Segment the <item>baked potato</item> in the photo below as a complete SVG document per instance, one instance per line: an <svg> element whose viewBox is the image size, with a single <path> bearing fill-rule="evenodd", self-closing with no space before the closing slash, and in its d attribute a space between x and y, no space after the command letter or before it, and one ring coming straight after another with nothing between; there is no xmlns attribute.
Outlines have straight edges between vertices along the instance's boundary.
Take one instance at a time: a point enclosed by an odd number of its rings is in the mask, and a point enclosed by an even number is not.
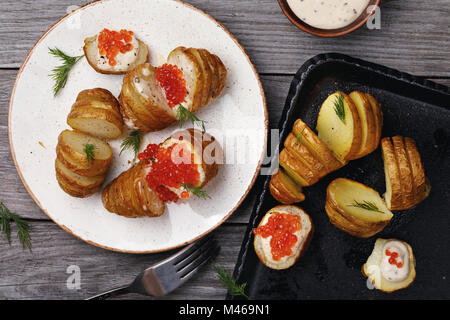
<svg viewBox="0 0 450 320"><path fill-rule="evenodd" d="M341 163L345 164L348 161L356 158L361 148L362 140L362 123L359 115L358 110L353 101L348 95L339 91L332 94L325 100L320 109L317 121L317 126L318 136L333 152Z"/></svg>
<svg viewBox="0 0 450 320"><path fill-rule="evenodd" d="M216 56L203 49L178 47L171 51L168 57L167 64L157 68L147 64L139 65L124 77L122 90L119 97L122 115L128 125L144 132L160 130L179 120L179 110L181 106L188 111L193 113L217 99L225 87L227 71L221 60ZM157 78L158 69L169 67L175 67L182 77L181 81L186 90L183 101L174 103L167 100L168 94Z"/></svg>
<svg viewBox="0 0 450 320"><path fill-rule="evenodd" d="M381 139L383 124L383 115L380 103L370 94L368 93L364 93L364 94L369 102L372 109L373 114L375 118L376 130L376 134L374 150L377 149Z"/></svg>
<svg viewBox="0 0 450 320"><path fill-rule="evenodd" d="M352 235L359 237L369 237L381 231L389 222L392 219L393 215L386 206L385 202L375 190L358 182L349 179L339 178L332 181L327 188L327 193L325 210L328 215L330 222L338 228Z"/></svg>
<svg viewBox="0 0 450 320"><path fill-rule="evenodd" d="M314 175L314 174L303 161L300 160L287 149L285 148L280 152L279 159L279 164L294 181L299 185L303 187L309 186L314 184L318 181L318 177Z"/></svg>
<svg viewBox="0 0 450 320"><path fill-rule="evenodd" d="M431 187L429 182L426 178L419 152L413 139L409 138L404 138L400 136L396 136L391 138L387 137L382 139L382 153L384 165L386 184L386 190L384 198L389 209L394 210L405 210L413 207L428 197Z"/></svg>
<svg viewBox="0 0 450 320"><path fill-rule="evenodd" d="M105 142L99 139L90 136L83 133L69 130L65 130L58 136L58 143L56 148L57 158L63 165L73 172L82 176L91 177L103 175L108 171L113 156L111 147ZM85 144L90 144L94 145L94 157L88 159L85 149Z"/></svg>
<svg viewBox="0 0 450 320"><path fill-rule="evenodd" d="M72 106L71 110L67 118L67 122L73 129L98 137L106 139L113 139L117 138L122 134L123 126L123 121L120 112L119 104L115 97L106 89L96 88L95 89L85 90L79 93L75 102Z"/></svg>
<svg viewBox="0 0 450 320"><path fill-rule="evenodd" d="M129 218L144 217L154 217L161 216L165 210L165 202L176 202L181 199L186 199L193 195L201 197L209 197L202 189L211 179L217 175L219 168L223 162L223 152L220 146L212 136L198 130L190 129L176 132L159 145L150 144L139 157L139 163L121 174L106 187L102 194L102 201L105 208L109 211Z"/></svg>
<svg viewBox="0 0 450 320"><path fill-rule="evenodd" d="M415 258L411 246L406 242L395 239L384 239L378 238L375 243L374 248L366 263L362 267L362 274L369 279L376 289L388 293L408 287L414 280L416 275L415 266Z"/></svg>
<svg viewBox="0 0 450 320"><path fill-rule="evenodd" d="M262 219L258 227L253 230L254 236L254 248L257 255L261 262L266 266L272 269L278 270L290 268L306 251L312 238L314 231L314 226L310 217L304 210L299 207L291 205L281 205L275 207L268 211Z"/></svg>
<svg viewBox="0 0 450 320"><path fill-rule="evenodd" d="M105 29L98 34L85 39L83 49L87 60L90 66L96 71L103 74L123 74L133 69L138 65L147 62L149 53L148 48L144 43L136 38L132 32L128 42L124 38L116 42L124 45L128 44L132 47L122 51L117 50L117 55L110 59L106 53L101 54L99 47L99 37L103 36L110 37L119 36L122 32L129 33L131 32L124 30L118 32Z"/></svg>
<svg viewBox="0 0 450 320"><path fill-rule="evenodd" d="M279 168L279 169L272 177L269 185L269 189L272 196L278 201L284 204L290 204L300 202L304 200L305 196L302 192L302 188L298 185L285 173L283 169Z"/></svg>

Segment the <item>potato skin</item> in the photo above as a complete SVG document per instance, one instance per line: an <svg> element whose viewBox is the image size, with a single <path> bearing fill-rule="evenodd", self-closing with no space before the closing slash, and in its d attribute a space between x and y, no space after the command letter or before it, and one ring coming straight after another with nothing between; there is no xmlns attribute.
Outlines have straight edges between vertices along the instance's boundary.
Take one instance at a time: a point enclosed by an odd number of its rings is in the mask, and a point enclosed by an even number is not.
<svg viewBox="0 0 450 320"><path fill-rule="evenodd" d="M305 197L303 193L296 195L293 191L289 189L289 186L284 183L281 177L282 173L280 168L276 174L272 175L271 180L269 185L269 189L272 196L278 201L284 204L291 204L300 202L304 201ZM296 183L293 180L292 183Z"/></svg>

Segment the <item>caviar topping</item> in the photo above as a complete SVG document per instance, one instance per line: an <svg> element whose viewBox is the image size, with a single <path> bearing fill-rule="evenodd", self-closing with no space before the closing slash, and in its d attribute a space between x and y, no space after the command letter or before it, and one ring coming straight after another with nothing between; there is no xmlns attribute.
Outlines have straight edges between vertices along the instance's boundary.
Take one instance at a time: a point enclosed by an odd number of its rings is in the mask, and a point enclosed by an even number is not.
<svg viewBox="0 0 450 320"><path fill-rule="evenodd" d="M105 28L100 33L98 37L98 44L99 54L106 57L108 59L109 65L114 66L117 64L116 57L119 53L125 53L130 51L133 49L133 45L131 43L134 32L122 29L119 32L110 30Z"/></svg>
<svg viewBox="0 0 450 320"><path fill-rule="evenodd" d="M183 73L176 65L164 64L156 69L156 78L160 85L163 89L165 93L169 106L172 108L182 103L184 100L187 93L186 82L183 77Z"/></svg>

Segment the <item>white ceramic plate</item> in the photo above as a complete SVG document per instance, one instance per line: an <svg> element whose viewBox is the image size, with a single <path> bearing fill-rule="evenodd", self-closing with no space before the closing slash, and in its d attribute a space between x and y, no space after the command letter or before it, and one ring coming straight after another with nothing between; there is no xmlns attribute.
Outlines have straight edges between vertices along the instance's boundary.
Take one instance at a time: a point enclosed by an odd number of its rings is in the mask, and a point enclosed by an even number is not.
<svg viewBox="0 0 450 320"><path fill-rule="evenodd" d="M11 98L9 117L9 128L11 149L17 169L28 191L40 207L53 221L72 234L94 245L117 251L140 253L164 251L187 244L215 229L231 215L247 194L258 175L265 148L268 124L264 94L256 71L243 49L232 35L220 24L210 16L191 6L175 0L106 0L92 3L78 9L60 20L45 33L31 50L18 74ZM129 219L107 212L102 206L100 194L84 199L71 198L60 189L56 180L54 170L55 149L59 133L67 128L66 117L80 90L98 87L106 88L117 96L120 91L123 76L103 75L95 72L83 58L71 71L66 87L54 98L52 92L53 83L48 75L51 69L61 62L48 54L48 47L56 47L73 56L82 54L83 39L101 31L104 27L115 30L130 29L149 46L152 65L161 65L170 51L178 46L204 48L219 56L228 69L227 84L222 97L196 114L206 122L207 131L221 141L225 151L226 164L222 167L218 175L205 188L212 200L192 199L182 203L168 205L165 214L158 218ZM119 157L121 138L110 143L114 152L113 163L108 175L107 183L131 165L132 153L124 153ZM159 132L146 134L142 149L150 142L159 143L179 128L175 125Z"/></svg>

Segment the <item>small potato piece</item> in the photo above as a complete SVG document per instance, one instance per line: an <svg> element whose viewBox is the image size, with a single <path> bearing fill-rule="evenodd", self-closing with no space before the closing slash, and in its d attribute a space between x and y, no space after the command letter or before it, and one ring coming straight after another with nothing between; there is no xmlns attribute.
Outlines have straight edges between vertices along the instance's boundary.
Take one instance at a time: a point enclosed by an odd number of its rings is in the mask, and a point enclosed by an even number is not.
<svg viewBox="0 0 450 320"><path fill-rule="evenodd" d="M415 193L414 205L416 205L424 200L429 195L431 187L430 183L426 177L420 155L415 142L412 138L405 137L404 140L406 151L411 168L413 178L413 182L415 189L416 195Z"/></svg>
<svg viewBox="0 0 450 320"><path fill-rule="evenodd" d="M394 149L394 147L390 138L387 137L382 139L381 143L384 166L386 189L384 196L387 206L391 210L403 210L403 202L402 189L400 177L400 172Z"/></svg>
<svg viewBox="0 0 450 320"><path fill-rule="evenodd" d="M368 258L366 262L362 267L362 274L369 279L376 289L388 293L409 287L416 277L415 262L415 258L411 246L406 242L395 239L384 239L378 238L375 243L374 248L371 254ZM384 253L383 250L385 244L392 241L398 241L406 247L409 261L408 263L409 269L408 273L405 279L400 281L390 281L384 277L380 267L381 265Z"/></svg>
<svg viewBox="0 0 450 320"><path fill-rule="evenodd" d="M373 114L374 114L377 131L376 129L376 137L375 139L376 143L374 147L376 149L377 149L381 139L383 123L383 114L380 103L370 94L369 93L365 93L365 95L371 106Z"/></svg>
<svg viewBox="0 0 450 320"><path fill-rule="evenodd" d="M297 237L297 241L291 249L291 254L287 256L283 256L279 260L275 260L272 254L270 242L272 237L264 237L257 233L254 238L254 248L257 255L261 262L266 266L272 269L279 270L290 268L306 251L312 238L314 231L314 226L311 218L304 210L299 207L292 205L281 205L275 207L268 211L261 221L258 227L265 225L273 214L290 214L298 216L300 219L300 229L293 234Z"/></svg>
<svg viewBox="0 0 450 320"><path fill-rule="evenodd" d="M318 181L318 177L314 175L314 174L303 162L299 160L285 148L280 152L279 159L279 164L294 181L298 184L303 187L309 186L316 183Z"/></svg>
<svg viewBox="0 0 450 320"><path fill-rule="evenodd" d="M389 222L392 219L393 215L387 208L383 200L375 190L358 182L349 179L339 178L332 181L327 188L327 193L326 204L332 211L327 210L328 215L335 218L334 211L346 219L338 222L336 218L332 222L339 228L345 231L351 229L355 232L359 231L363 234L367 234L372 232L372 235L382 230ZM360 228L354 231L354 226ZM345 223L345 221L349 221L351 225Z"/></svg>
<svg viewBox="0 0 450 320"><path fill-rule="evenodd" d="M411 166L407 155L403 137L399 136L394 136L392 139L395 155L398 165L400 177L400 182L402 190L403 209L407 209L413 207L415 204L415 196L416 192L414 183L413 182L413 178Z"/></svg>
<svg viewBox="0 0 450 320"><path fill-rule="evenodd" d="M272 175L271 181L269 187L269 189L273 197L278 201L284 204L290 204L300 202L304 200L305 196L302 192L302 188L298 185L280 168L276 174Z"/></svg>
<svg viewBox="0 0 450 320"><path fill-rule="evenodd" d="M83 133L69 130L65 130L58 136L57 157L60 162L70 170L79 175L90 177L102 175L106 173L109 168L112 158L112 149L107 143L99 139L90 136ZM88 161L85 149L86 144L94 144L94 159Z"/></svg>

